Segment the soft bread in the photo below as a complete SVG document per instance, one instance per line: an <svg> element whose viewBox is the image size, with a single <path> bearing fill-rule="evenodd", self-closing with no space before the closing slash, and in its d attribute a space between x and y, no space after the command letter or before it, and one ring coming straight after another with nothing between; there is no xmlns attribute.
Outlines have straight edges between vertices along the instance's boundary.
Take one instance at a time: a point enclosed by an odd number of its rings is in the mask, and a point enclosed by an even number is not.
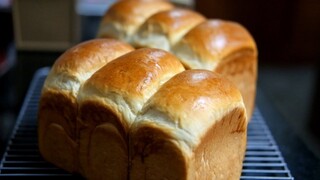
<svg viewBox="0 0 320 180"><path fill-rule="evenodd" d="M174 7L171 3L165 1L137 0L127 0L125 1L121 1L117 2L112 6L107 11L102 19L98 33L98 37L110 37L122 40L131 43L131 37L146 19L152 15L158 12L171 9Z"/></svg>
<svg viewBox="0 0 320 180"><path fill-rule="evenodd" d="M92 179L100 179L104 178L111 179L126 179L128 171L128 159L127 136L130 126L134 121L136 116L140 111L145 102L168 80L173 76L185 70L184 67L177 58L164 50L144 48L129 53L120 57L109 63L98 71L89 79L86 82L80 90L78 98L79 106L80 134L79 138L80 146L80 151L79 151L81 167L85 170L85 177Z"/></svg>
<svg viewBox="0 0 320 180"><path fill-rule="evenodd" d="M57 166L62 168L70 172L76 172L78 169L78 163L77 124L76 118L77 116L77 102L76 98L80 87L94 72L110 61L121 55L134 50L131 46L118 40L106 39L96 39L81 43L70 49L64 53L57 59L44 83L40 100L38 119L38 140L40 152L44 158Z"/></svg>
<svg viewBox="0 0 320 180"><path fill-rule="evenodd" d="M246 136L247 122L245 109L240 92L237 89L231 82L210 71L204 70L187 70L175 76L162 86L147 102L133 124L130 130L130 157L131 161L130 174L130 179L197 179L240 179L240 177L246 144Z"/></svg>
<svg viewBox="0 0 320 180"><path fill-rule="evenodd" d="M205 69L217 72L235 83L242 93L247 110L248 116L250 118L253 111L256 91L257 69L257 51L255 43L249 32L241 25L235 22L219 20L209 20L202 23L191 30L173 47L172 52L181 59L186 68L193 69Z"/></svg>
<svg viewBox="0 0 320 180"><path fill-rule="evenodd" d="M160 12L155 14L146 20L146 21L133 36L133 45L139 47L150 47L163 49L169 51L171 47L181 39L190 29L204 21L205 21L205 17L198 13L194 11L186 9L178 8L174 9Z"/></svg>

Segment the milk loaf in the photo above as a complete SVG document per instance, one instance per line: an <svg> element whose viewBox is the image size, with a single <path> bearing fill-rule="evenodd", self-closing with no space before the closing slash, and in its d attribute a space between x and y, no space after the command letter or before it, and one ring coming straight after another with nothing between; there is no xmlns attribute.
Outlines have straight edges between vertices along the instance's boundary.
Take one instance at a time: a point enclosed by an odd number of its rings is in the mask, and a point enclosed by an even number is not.
<svg viewBox="0 0 320 180"><path fill-rule="evenodd" d="M38 140L40 152L45 159L59 167L71 172L78 172L78 159L77 118L77 110L78 108L77 97L80 86L97 70L109 62L117 57L133 50L133 48L129 45L120 41L111 39L96 39L94 40L86 41L71 48L64 53L57 59L45 81L41 94L38 115Z"/></svg>
<svg viewBox="0 0 320 180"><path fill-rule="evenodd" d="M171 9L174 7L171 3L165 1L143 0L127 0L125 1L119 1L117 2L109 8L107 14L105 14L101 21L98 33L98 37L107 37L119 39L131 43L132 36L145 20L149 17L158 12Z"/></svg>
<svg viewBox="0 0 320 180"><path fill-rule="evenodd" d="M88 79L81 88L78 95L79 111L79 119L81 122L79 125L79 149L80 163L86 177L90 179L127 179L128 169L128 132L137 115L146 101L168 80L173 76L185 70L184 67L176 57L169 53L159 49L143 48L124 55L114 60L103 67Z"/></svg>
<svg viewBox="0 0 320 180"><path fill-rule="evenodd" d="M130 172L130 179L151 179L202 179L232 179L236 180L240 178L246 143L247 122L245 109L240 92L231 82L210 71L204 70L187 70L173 77L166 83L147 101L139 114L130 129L129 138L130 159L131 163Z"/></svg>
<svg viewBox="0 0 320 180"><path fill-rule="evenodd" d="M246 29L238 23L230 21L214 19L207 19L197 12L190 10L173 7L168 10L161 10L148 17L144 18L135 28L135 32L126 30L107 32L106 29L113 29L109 27L122 22L118 20L110 21L105 20L113 17L116 12L124 16L127 14L123 11L114 9L107 11L101 21L100 32L106 32L103 34L98 32L97 37L109 36L118 38L123 34L128 34L127 38L121 38L136 48L145 47L159 48L169 51L180 58L187 69L206 69L222 74L236 84L242 93L247 111L246 110L249 120L253 112L256 92L257 68L257 50L254 39ZM130 18L139 18L140 14L130 14ZM122 1L116 3L123 4L129 4L133 2ZM142 2L141 6L144 6Z"/></svg>

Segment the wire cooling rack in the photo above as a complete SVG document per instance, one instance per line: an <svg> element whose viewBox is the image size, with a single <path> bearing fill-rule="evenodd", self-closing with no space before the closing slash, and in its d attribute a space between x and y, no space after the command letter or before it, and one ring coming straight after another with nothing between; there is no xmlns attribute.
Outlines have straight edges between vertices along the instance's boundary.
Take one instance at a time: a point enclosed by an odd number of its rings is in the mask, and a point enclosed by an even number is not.
<svg viewBox="0 0 320 180"><path fill-rule="evenodd" d="M37 115L39 98L44 81L50 69L48 68L40 68L35 74L20 112L15 126L3 157L0 164L0 177L14 178L27 176L30 177L38 177L61 176L66 177L81 178L81 177L70 174L45 161L41 156L38 149L37 136ZM248 136L247 147L242 171L241 180L279 179L280 180L294 180L277 145L265 122L264 118L261 114L258 108L256 108L248 127Z"/></svg>

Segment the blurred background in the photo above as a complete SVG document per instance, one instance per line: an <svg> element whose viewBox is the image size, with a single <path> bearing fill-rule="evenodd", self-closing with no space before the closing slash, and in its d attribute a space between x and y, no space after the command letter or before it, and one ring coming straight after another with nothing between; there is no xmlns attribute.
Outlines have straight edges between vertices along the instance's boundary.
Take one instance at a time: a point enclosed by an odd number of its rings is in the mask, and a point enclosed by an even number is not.
<svg viewBox="0 0 320 180"><path fill-rule="evenodd" d="M189 0L178 0L173 2L179 5L192 8L200 12L209 18L215 18L239 22L248 29L256 41L259 53L259 70L258 87L282 117L289 129L297 135L314 155L320 158L320 118L318 113L320 98L319 92L320 76L319 72L320 44L320 0L271 0L267 1L245 0L240 1L226 0L195 1ZM41 67L51 65L59 55L72 45L82 41L94 38L102 15L114 1L109 0L0 0L0 116L0 158L4 149L13 127L34 72Z"/></svg>

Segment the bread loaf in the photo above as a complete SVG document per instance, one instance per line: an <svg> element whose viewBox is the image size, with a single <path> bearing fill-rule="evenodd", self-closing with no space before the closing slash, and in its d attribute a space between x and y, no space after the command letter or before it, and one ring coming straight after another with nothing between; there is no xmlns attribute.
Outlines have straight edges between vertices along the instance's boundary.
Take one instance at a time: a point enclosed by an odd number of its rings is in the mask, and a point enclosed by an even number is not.
<svg viewBox="0 0 320 180"><path fill-rule="evenodd" d="M160 10L147 18L137 26L135 26L135 32L127 33L130 37L126 39L121 38L135 47L147 47L158 48L170 51L180 59L187 69L207 69L222 74L236 84L240 90L244 99L249 119L250 119L253 111L256 92L257 68L257 49L254 40L248 31L238 23L224 20L211 19L207 19L197 12L185 9L174 8L169 10ZM114 10L105 12L100 28L100 32L116 23L121 21L117 20L110 22L105 21L105 19L113 18ZM111 33L105 32L104 36L111 36L117 38L124 31L118 31L116 36ZM120 14L127 14L122 11L116 11ZM121 4L130 3L122 0ZM101 38L101 32L96 36ZM136 18L140 17L137 13Z"/></svg>
<svg viewBox="0 0 320 180"><path fill-rule="evenodd" d="M99 39L81 44L64 53L56 62L46 80L41 96L39 114L39 142L40 152L46 160L70 172L79 173L89 179L226 179L239 179L246 145L246 138L247 120L241 94L231 82L208 70L191 70L185 71L181 62L173 55L163 50L157 49L144 48L133 51L131 47L117 41ZM106 64L99 69L96 61ZM80 53L87 50L94 54ZM101 55L100 47L106 48Z"/></svg>
<svg viewBox="0 0 320 180"><path fill-rule="evenodd" d="M247 122L244 104L240 93L232 83L210 71L204 70L187 70L173 77L158 90L147 102L131 127L129 136L130 138L131 164L130 179L191 179L240 179L240 178L246 143L246 136Z"/></svg>
<svg viewBox="0 0 320 180"><path fill-rule="evenodd" d="M78 161L77 116L77 107L78 109L77 97L80 86L97 70L109 62L117 57L133 50L131 46L118 40L106 39L97 39L84 42L70 49L64 53L57 59L44 83L40 100L38 116L38 140L40 152L45 159L70 172L78 172Z"/></svg>
<svg viewBox="0 0 320 180"><path fill-rule="evenodd" d="M178 73L184 71L184 68L178 59L169 53L158 49L140 49L122 56L109 63L98 71L90 78L86 82L80 90L78 98L79 106L80 131L79 133L80 151L79 151L81 167L85 170L85 176L90 179L127 179L128 161L127 135L131 125L144 104L158 89L164 83L173 76Z"/></svg>

